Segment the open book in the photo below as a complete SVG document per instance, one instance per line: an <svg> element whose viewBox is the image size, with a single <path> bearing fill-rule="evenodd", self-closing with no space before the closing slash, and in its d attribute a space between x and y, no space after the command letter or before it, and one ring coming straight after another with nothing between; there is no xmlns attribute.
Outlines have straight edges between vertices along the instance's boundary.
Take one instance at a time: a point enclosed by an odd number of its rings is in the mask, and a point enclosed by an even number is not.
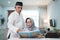
<svg viewBox="0 0 60 40"><path fill-rule="evenodd" d="M22 31L18 33L22 38L33 38L37 37L40 33L40 30L36 30L32 31Z"/></svg>

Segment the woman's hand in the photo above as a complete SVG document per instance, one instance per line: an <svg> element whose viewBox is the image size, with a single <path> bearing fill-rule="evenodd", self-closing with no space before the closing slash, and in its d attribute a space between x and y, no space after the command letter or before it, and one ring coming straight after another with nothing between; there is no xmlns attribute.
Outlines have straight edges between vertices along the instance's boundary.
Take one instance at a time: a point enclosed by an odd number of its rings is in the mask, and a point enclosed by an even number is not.
<svg viewBox="0 0 60 40"><path fill-rule="evenodd" d="M43 38L43 35L41 34L37 36L39 37L37 38Z"/></svg>

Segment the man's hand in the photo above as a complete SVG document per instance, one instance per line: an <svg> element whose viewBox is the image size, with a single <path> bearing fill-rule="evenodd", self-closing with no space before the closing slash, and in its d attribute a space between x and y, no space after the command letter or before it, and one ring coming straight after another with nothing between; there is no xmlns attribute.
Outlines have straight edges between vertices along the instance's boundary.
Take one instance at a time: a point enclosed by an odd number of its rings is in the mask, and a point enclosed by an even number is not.
<svg viewBox="0 0 60 40"><path fill-rule="evenodd" d="M19 31L23 31L19 29L16 31L18 33Z"/></svg>

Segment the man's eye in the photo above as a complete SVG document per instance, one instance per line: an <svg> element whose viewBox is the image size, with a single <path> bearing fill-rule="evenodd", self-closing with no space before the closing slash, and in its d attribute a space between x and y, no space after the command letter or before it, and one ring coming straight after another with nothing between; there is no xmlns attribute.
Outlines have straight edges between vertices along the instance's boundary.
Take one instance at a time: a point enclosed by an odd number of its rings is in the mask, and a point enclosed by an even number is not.
<svg viewBox="0 0 60 40"><path fill-rule="evenodd" d="M18 8L20 8L19 6Z"/></svg>
<svg viewBox="0 0 60 40"><path fill-rule="evenodd" d="M23 8L19 7L17 7L21 9Z"/></svg>

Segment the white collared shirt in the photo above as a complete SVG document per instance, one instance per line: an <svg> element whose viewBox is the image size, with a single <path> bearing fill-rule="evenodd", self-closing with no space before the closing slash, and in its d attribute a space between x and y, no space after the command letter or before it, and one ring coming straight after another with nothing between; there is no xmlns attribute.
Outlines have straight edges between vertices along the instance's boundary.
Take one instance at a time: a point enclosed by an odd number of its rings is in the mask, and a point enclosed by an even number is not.
<svg viewBox="0 0 60 40"><path fill-rule="evenodd" d="M11 13L8 18L8 28L10 31L11 32L16 33L17 29L23 29L24 25L24 20L20 12L20 15L15 11Z"/></svg>

